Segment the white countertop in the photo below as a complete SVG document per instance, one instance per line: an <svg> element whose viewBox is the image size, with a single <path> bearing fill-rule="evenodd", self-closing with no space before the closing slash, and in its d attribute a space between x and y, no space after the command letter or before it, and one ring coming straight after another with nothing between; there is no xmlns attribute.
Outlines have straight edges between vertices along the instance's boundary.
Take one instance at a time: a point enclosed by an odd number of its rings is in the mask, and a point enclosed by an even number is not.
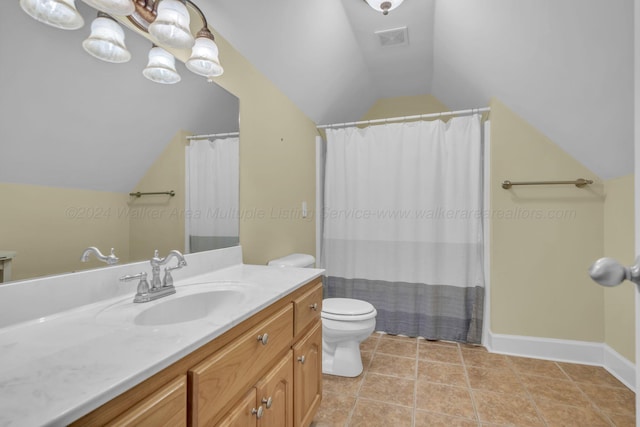
<svg viewBox="0 0 640 427"><path fill-rule="evenodd" d="M132 302L134 291L128 295L121 295L36 319L0 328L0 426L18 426L65 425L77 419L170 365L191 352L322 273L321 269L283 268L239 264L176 281L176 294L150 303L136 304ZM175 296L205 282L245 282L253 284L251 298L241 304L223 321L214 323L206 318L182 323L158 326L137 326L133 322L119 321L104 315L106 309L122 302L130 302L130 312L140 310Z"/></svg>

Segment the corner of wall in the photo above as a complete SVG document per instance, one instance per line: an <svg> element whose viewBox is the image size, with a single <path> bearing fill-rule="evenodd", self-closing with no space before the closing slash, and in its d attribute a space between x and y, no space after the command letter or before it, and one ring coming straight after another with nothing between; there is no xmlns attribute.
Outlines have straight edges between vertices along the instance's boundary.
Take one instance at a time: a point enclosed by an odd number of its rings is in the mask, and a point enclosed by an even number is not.
<svg viewBox="0 0 640 427"><path fill-rule="evenodd" d="M635 231L634 186L634 174L605 181L606 198L604 204L604 249L603 256L615 258L624 265L632 265L635 259L634 242ZM625 281L621 285L604 289L605 343L634 364L635 362L635 308L634 299L635 287L633 283Z"/></svg>
<svg viewBox="0 0 640 427"><path fill-rule="evenodd" d="M491 271L491 330L498 334L502 334L595 342L604 342L604 298L602 288L590 280L587 271L592 262L601 256L604 245L604 189L601 179L573 158L494 97L491 101L491 169L490 173ZM521 186L506 190L501 187L502 180L522 181L571 180L579 177L593 179L595 184L583 188L567 185Z"/></svg>

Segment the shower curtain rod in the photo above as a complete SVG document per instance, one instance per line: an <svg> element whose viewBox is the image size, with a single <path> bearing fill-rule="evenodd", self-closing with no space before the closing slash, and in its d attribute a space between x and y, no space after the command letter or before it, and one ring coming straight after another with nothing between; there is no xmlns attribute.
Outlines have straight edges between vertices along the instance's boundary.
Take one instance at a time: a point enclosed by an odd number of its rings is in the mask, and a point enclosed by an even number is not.
<svg viewBox="0 0 640 427"><path fill-rule="evenodd" d="M370 120L323 125L316 126L319 129L323 129L337 127L344 127L367 124L368 125L380 123L384 123L431 118L436 118L446 116L450 116L469 115L477 113L489 112L491 107L481 107L483 108L478 108L463 110L426 114L391 118Z"/></svg>
<svg viewBox="0 0 640 427"><path fill-rule="evenodd" d="M226 137L239 136L239 132L232 132L228 133L220 133L216 134L200 135L187 136L186 139L190 141L193 140L207 139L211 138L220 137Z"/></svg>

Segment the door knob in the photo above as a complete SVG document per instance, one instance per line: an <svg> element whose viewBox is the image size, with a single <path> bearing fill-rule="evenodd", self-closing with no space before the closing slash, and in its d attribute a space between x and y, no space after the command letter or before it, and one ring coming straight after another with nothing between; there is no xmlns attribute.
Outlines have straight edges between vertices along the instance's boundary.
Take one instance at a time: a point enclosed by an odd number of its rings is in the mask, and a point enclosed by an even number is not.
<svg viewBox="0 0 640 427"><path fill-rule="evenodd" d="M620 285L625 280L629 280L638 285L640 285L640 257L636 258L635 264L629 267L622 266L616 259L604 257L597 260L589 269L589 274L592 279L601 285L609 287Z"/></svg>

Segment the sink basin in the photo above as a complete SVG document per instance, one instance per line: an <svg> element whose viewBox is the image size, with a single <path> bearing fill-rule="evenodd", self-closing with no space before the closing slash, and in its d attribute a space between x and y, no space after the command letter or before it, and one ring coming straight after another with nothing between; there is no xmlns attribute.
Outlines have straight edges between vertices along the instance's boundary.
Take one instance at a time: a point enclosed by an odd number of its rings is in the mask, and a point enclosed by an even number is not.
<svg viewBox="0 0 640 427"><path fill-rule="evenodd" d="M140 325L158 325L178 323L196 320L206 317L212 314L223 314L220 312L230 313L242 303L245 298L245 294L240 290L213 290L205 292L194 293L189 295L179 296L165 300L158 300L158 303L140 312L134 319L134 323Z"/></svg>
<svg viewBox="0 0 640 427"><path fill-rule="evenodd" d="M132 297L118 302L104 309L96 315L96 321L103 323L122 325L154 326L169 325L200 320L205 320L217 323L229 321L240 312L259 290L254 284L241 282L208 282L180 286L176 287L176 293L172 295L147 303L132 303Z"/></svg>

